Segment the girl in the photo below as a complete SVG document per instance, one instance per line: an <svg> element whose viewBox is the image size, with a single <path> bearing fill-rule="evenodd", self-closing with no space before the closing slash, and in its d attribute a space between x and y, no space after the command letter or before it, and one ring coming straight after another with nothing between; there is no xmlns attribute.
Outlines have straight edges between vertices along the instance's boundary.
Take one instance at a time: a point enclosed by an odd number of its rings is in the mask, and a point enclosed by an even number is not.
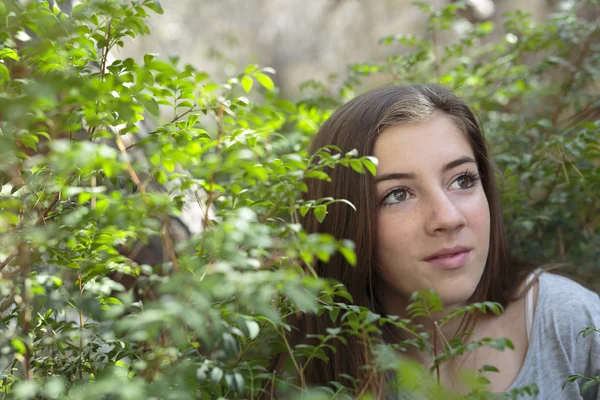
<svg viewBox="0 0 600 400"><path fill-rule="evenodd" d="M323 224L309 217L304 223L307 232L329 233L340 239L351 239L356 243L357 267L350 267L340 255L314 267L320 275L343 283L357 304L380 314L405 317L408 298L415 291L431 287L437 292L446 307L440 315L445 315L454 307L475 302L491 301L502 304L504 311L500 316L478 315L469 323L458 321L443 326L437 337L451 338L468 328L471 340L493 337L507 337L514 345L514 350L501 351L483 346L441 366L440 375L443 384L459 392L464 391L458 380L460 370L467 368L477 370L487 364L496 366L500 371L488 376L491 392L503 392L534 383L539 387L539 399L579 399L581 380L561 388L569 375L580 373L586 376L600 375L600 339L597 333L578 338L578 333L590 325L600 327L600 301L599 296L568 279L547 272L539 273L520 267L511 260L503 226L502 215L493 169L479 123L467 105L450 91L439 86L415 85L382 87L359 96L336 111L321 128L313 142L312 152L332 143L346 152L356 148L361 155L372 155L379 160L376 176L358 174L349 168L338 167L330 172L331 182L310 179L306 198L331 197L350 200L356 207L356 212L342 202L331 205ZM304 370L304 379L308 384L325 385L331 381L344 381L345 373L360 380L359 392L371 392L378 398L386 397L386 374L373 374L361 367L372 359L369 348L360 339L350 337L347 346L329 354L329 363L313 361ZM327 316L304 315L297 323L300 335L323 334L333 325ZM389 329L381 340L392 342L407 339L402 332ZM422 353L409 351L406 355L429 367L433 361ZM597 384L586 392L584 399L600 399ZM441 349L444 342L432 343Z"/></svg>

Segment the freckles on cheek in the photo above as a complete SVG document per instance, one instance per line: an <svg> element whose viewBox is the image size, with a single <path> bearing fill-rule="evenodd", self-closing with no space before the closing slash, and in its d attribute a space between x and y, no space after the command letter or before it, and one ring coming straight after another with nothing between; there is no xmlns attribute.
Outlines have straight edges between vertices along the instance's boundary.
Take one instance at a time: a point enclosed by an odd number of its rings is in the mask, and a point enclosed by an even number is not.
<svg viewBox="0 0 600 400"><path fill-rule="evenodd" d="M411 220L415 218L412 212L401 216L391 214L381 216L379 220L379 248L388 252L398 253L402 248L406 248L414 238L414 232L410 230ZM385 257L387 254L380 254Z"/></svg>
<svg viewBox="0 0 600 400"><path fill-rule="evenodd" d="M470 218L478 218L476 219L484 218L489 215L489 205L485 194L482 188L479 188L477 192L468 195L460 198L458 200L455 204L456 204L461 212L466 216Z"/></svg>
<svg viewBox="0 0 600 400"><path fill-rule="evenodd" d="M489 205L486 198L483 192L480 197L475 200L472 205L467 208L469 214L471 219L475 222L479 224L484 224L489 225L490 213L489 209Z"/></svg>

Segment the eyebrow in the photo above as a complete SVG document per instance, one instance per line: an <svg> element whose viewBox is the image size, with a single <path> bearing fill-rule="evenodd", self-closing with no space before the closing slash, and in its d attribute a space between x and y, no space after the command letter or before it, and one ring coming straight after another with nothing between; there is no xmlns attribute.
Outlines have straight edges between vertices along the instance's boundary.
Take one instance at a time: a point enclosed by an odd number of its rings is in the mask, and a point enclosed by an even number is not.
<svg viewBox="0 0 600 400"><path fill-rule="evenodd" d="M400 180L404 179L408 180L417 178L417 175L414 173L405 173L399 172L397 173L389 173L376 176L375 181L377 183L388 180ZM477 163L473 158L467 156L463 156L446 164L442 168L442 172L446 172L450 170L466 163Z"/></svg>

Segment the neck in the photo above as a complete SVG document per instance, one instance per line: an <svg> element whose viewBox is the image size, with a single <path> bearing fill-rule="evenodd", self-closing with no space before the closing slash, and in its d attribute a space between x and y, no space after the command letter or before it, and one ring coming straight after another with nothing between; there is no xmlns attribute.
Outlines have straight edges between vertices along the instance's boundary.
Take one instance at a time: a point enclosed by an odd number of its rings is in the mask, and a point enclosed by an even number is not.
<svg viewBox="0 0 600 400"><path fill-rule="evenodd" d="M413 318L410 327L418 325L422 325L419 331L428 333L430 345L432 349L436 349L437 354L458 334L464 321L462 317L457 317L452 319L441 325L439 321L451 313L454 309L464 304L448 305L442 310L434 313L430 316ZM408 317L406 310L408 303L408 298L400 294L395 289L379 287L377 291L378 294L377 299L382 310L385 315L394 315L404 318ZM390 325L390 329L384 336L385 340L389 342L397 342L409 339L414 339L414 335L400 328L397 328ZM416 348L410 348L407 353L414 358L424 361L430 359L428 353L418 352Z"/></svg>

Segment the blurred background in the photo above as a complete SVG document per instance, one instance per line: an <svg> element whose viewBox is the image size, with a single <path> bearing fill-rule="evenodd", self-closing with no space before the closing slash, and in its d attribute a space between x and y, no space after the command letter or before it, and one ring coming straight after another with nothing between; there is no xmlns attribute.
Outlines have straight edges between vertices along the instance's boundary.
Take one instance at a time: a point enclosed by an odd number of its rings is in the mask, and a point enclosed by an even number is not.
<svg viewBox="0 0 600 400"><path fill-rule="evenodd" d="M116 57L132 57L138 61L147 53L157 53L162 59L176 55L184 65L188 63L217 77L229 77L242 72L247 64L253 63L274 68L277 72L274 79L284 97L298 98L299 84L310 79L326 81L331 74L344 75L348 65L355 62L383 60L389 54L398 53L398 47L378 45L379 40L385 35L400 34L426 35L426 14L413 4L413 0L168 0L161 2L164 15L153 15L149 23L151 35L139 37L129 43ZM467 10L460 12L465 18L464 23L489 20L501 27L503 13L518 10L530 13L535 20L543 20L556 9L559 0L469 0ZM452 2L451 0L427 0L427 4L440 8ZM439 38L441 45L454 39L446 34ZM458 24L454 28L455 35L468 28ZM502 34L498 29L487 39L492 40Z"/></svg>

